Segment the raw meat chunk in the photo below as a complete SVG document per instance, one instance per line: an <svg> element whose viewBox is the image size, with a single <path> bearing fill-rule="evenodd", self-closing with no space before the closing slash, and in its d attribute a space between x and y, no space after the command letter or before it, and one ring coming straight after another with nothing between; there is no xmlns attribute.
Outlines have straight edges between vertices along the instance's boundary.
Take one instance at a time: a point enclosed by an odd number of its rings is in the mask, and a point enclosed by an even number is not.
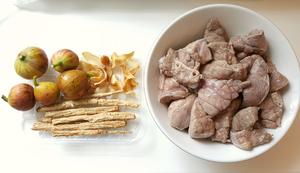
<svg viewBox="0 0 300 173"><path fill-rule="evenodd" d="M207 42L211 43L212 42L223 42L228 41L228 36L225 30L222 26L217 18L211 18L208 23L204 32L204 38L205 38Z"/></svg>
<svg viewBox="0 0 300 173"><path fill-rule="evenodd" d="M187 46L180 50L187 53L195 60L201 64L205 64L213 59L212 58L211 52L207 45L207 41L206 43L205 39L200 39L188 44Z"/></svg>
<svg viewBox="0 0 300 173"><path fill-rule="evenodd" d="M168 115L170 119L170 125L175 128L181 130L183 130L189 127L191 111L194 101L196 97L195 95L190 95L184 99L177 100L172 102L168 108Z"/></svg>
<svg viewBox="0 0 300 173"><path fill-rule="evenodd" d="M200 63L193 59L187 52L182 49L176 51L170 48L167 53L165 57L164 55L159 61L159 65L160 73L165 75L169 77L171 77L175 74L172 74L172 69L174 66L175 61L178 61L182 63L189 68L192 69L198 70L200 66Z"/></svg>
<svg viewBox="0 0 300 173"><path fill-rule="evenodd" d="M218 60L220 61L214 61L206 65L205 66L202 71L202 74L204 78L209 79L219 79L228 80L230 79L239 80L243 81L247 79L248 69L248 64L239 63L231 65L228 65L226 61L222 60Z"/></svg>
<svg viewBox="0 0 300 173"><path fill-rule="evenodd" d="M277 70L277 69L273 63L272 63L270 59L267 60L268 69L270 77L270 92L274 92L279 90L287 86L288 84L288 79L278 71Z"/></svg>
<svg viewBox="0 0 300 173"><path fill-rule="evenodd" d="M158 98L160 103L164 104L168 104L172 101L185 98L185 97L189 95L188 89L178 83L172 78L168 78L164 79L164 75L161 75L160 84L160 92Z"/></svg>
<svg viewBox="0 0 300 173"><path fill-rule="evenodd" d="M258 112L259 108L257 107L248 107L241 110L233 116L232 125L232 131L250 130L252 130L254 125L258 119Z"/></svg>
<svg viewBox="0 0 300 173"><path fill-rule="evenodd" d="M173 78L179 83L190 88L194 89L198 87L199 83L199 81L202 77L198 70L194 69L192 69L188 67L182 63L176 60L175 61L174 65L173 63L172 72Z"/></svg>
<svg viewBox="0 0 300 173"><path fill-rule="evenodd" d="M256 30L253 30L246 35L244 36L236 36L231 38L230 40L230 44L232 44L234 48L237 53L237 57L240 59L242 59L247 56L249 55L256 54L263 55L266 53L268 46L268 44L264 35L264 34L263 30L259 30L255 29Z"/></svg>
<svg viewBox="0 0 300 173"><path fill-rule="evenodd" d="M210 43L208 46L211 50L213 57L214 60L224 60L229 64L236 64L238 62L235 56L235 52L232 46L226 42L212 42L214 43Z"/></svg>
<svg viewBox="0 0 300 173"><path fill-rule="evenodd" d="M213 135L215 130L214 123L212 119L208 116L207 116L197 98L194 102L191 112L191 116L188 133L193 138L207 138Z"/></svg>
<svg viewBox="0 0 300 173"><path fill-rule="evenodd" d="M241 101L238 97L237 99L233 100L229 106L223 111L217 115L215 116L214 121L216 131L215 132L214 136L211 137L212 141L216 141L224 143L228 142L229 138L229 134L233 116L237 111L240 105Z"/></svg>
<svg viewBox="0 0 300 173"><path fill-rule="evenodd" d="M250 85L250 82L247 81L243 82L239 81L241 80L224 80L210 79L206 79L203 86L198 92L198 98L204 110L208 115L213 116L217 115L219 113L225 109L230 105L231 101L239 96L239 92L242 92L242 90Z"/></svg>
<svg viewBox="0 0 300 173"><path fill-rule="evenodd" d="M172 73L171 72L173 63L176 58L176 53L173 49L169 49L166 55L161 58L160 57L159 64L160 73L170 77L172 76Z"/></svg>
<svg viewBox="0 0 300 173"><path fill-rule="evenodd" d="M244 130L236 132L231 131L230 133L230 137L231 141L235 146L244 150L252 150L253 148L253 147L267 143L269 143L272 139L272 135L267 132L263 129L255 129L251 131L249 130Z"/></svg>
<svg viewBox="0 0 300 173"><path fill-rule="evenodd" d="M252 106L258 106L266 97L269 92L269 88L270 84L268 73L268 68L266 62L262 59L264 58L258 57L254 62L250 71L250 73L247 80L251 82L251 86L244 89L243 92L243 101L242 105L245 107Z"/></svg>
<svg viewBox="0 0 300 173"><path fill-rule="evenodd" d="M261 103L260 108L261 108L261 112L260 116L262 120L262 125L267 128L276 128L280 126L283 113L283 100L280 94L276 92L272 93L270 93L265 100Z"/></svg>

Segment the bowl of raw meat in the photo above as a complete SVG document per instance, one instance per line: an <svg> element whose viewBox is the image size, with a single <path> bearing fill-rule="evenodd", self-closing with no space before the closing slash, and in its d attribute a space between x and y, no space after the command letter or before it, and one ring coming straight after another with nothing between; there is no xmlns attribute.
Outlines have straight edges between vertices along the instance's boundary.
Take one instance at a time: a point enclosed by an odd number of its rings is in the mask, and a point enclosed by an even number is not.
<svg viewBox="0 0 300 173"><path fill-rule="evenodd" d="M176 145L186 152L203 159L219 162L235 162L249 159L257 156L267 151L280 141L292 124L298 112L299 102L300 75L298 62L295 53L282 33L269 20L253 11L239 6L231 5L218 4L199 7L188 12L173 21L161 34L154 45L147 62L144 79L146 100L152 116L160 130Z"/></svg>

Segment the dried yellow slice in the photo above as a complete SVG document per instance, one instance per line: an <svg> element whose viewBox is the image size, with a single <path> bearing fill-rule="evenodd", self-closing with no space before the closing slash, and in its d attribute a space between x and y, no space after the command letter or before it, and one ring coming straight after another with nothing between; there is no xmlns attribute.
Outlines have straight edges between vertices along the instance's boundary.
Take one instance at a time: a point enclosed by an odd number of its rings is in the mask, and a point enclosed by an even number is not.
<svg viewBox="0 0 300 173"><path fill-rule="evenodd" d="M127 73L125 76L124 84L123 89L123 91L127 93L128 92L134 90L138 85L138 84L135 79L135 75L134 77L131 73Z"/></svg>
<svg viewBox="0 0 300 173"><path fill-rule="evenodd" d="M122 90L122 85L120 81L119 79L118 81L118 77L117 79L116 75L113 74L111 78L111 82L110 85L113 90Z"/></svg>
<svg viewBox="0 0 300 173"><path fill-rule="evenodd" d="M127 61L133 58L134 52L133 50L132 52L131 52L127 54L118 55L114 52L112 55L111 60L112 58L112 68L114 68L118 65L121 65L126 64Z"/></svg>
<svg viewBox="0 0 300 173"><path fill-rule="evenodd" d="M82 54L84 58L85 61L90 64L96 65L103 68L104 67L102 63L100 62L100 58L95 55L91 54L93 53L87 52L83 52Z"/></svg>

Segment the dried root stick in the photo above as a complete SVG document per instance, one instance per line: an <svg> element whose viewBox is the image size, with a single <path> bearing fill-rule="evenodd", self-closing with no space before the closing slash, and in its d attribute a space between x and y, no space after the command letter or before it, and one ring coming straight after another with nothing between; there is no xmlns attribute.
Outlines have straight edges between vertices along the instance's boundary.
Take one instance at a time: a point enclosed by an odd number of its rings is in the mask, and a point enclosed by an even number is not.
<svg viewBox="0 0 300 173"><path fill-rule="evenodd" d="M52 135L56 137L61 137L66 136L64 137L71 136L92 136L99 135L116 134L125 134L129 133L129 131L121 130L105 130L99 129L97 130L70 130L72 131L58 130L52 131Z"/></svg>
<svg viewBox="0 0 300 173"><path fill-rule="evenodd" d="M50 106L43 106L38 108L37 111L40 112L45 112L61 110L73 108L91 107L102 106L123 106L133 108L138 108L139 106L139 104L132 102L127 101L123 101L116 99L108 99L94 98L91 98L87 99L83 99L72 101L73 100L64 101L60 103L55 104Z"/></svg>
<svg viewBox="0 0 300 173"><path fill-rule="evenodd" d="M60 124L70 123L75 122L81 121L96 122L106 121L119 120L125 120L125 121L134 119L136 118L134 113L128 112L105 112L101 113L92 115L83 115L67 117L53 119L52 122L53 125Z"/></svg>
<svg viewBox="0 0 300 173"><path fill-rule="evenodd" d="M126 121L104 121L102 122L98 122L92 123L88 122L76 124L63 124L52 126L52 131L67 130L90 130L103 129L114 128L118 128L126 126Z"/></svg>
<svg viewBox="0 0 300 173"><path fill-rule="evenodd" d="M33 124L32 130L43 131L51 131L52 125L51 123L36 122Z"/></svg>
<svg viewBox="0 0 300 173"><path fill-rule="evenodd" d="M104 93L97 93L90 95L89 95L85 98L100 98L113 95L116 94L122 93L124 91L122 90L117 90L119 91L115 91Z"/></svg>
<svg viewBox="0 0 300 173"><path fill-rule="evenodd" d="M118 111L119 109L119 107L117 106L108 106L104 107L97 107L83 108L69 109L56 111L46 112L44 116L46 117L57 118L62 117L66 117L80 115L88 115L95 114L103 112L107 112Z"/></svg>
<svg viewBox="0 0 300 173"><path fill-rule="evenodd" d="M88 122L76 124L65 124L55 125L55 126L50 123L46 123L38 122L34 123L32 130L45 131L65 130L88 130L103 129L114 128L118 128L126 126L126 121L102 121L104 122L100 122L92 123Z"/></svg>
<svg viewBox="0 0 300 173"><path fill-rule="evenodd" d="M52 122L52 118L50 117L43 117L38 121L45 123L51 123Z"/></svg>

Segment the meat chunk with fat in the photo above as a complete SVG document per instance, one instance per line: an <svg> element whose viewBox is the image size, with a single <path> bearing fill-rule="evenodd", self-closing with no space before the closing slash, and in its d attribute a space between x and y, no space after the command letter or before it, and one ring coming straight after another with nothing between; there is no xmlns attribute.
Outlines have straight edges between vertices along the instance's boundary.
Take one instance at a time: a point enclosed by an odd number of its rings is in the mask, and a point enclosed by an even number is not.
<svg viewBox="0 0 300 173"><path fill-rule="evenodd" d="M283 101L282 97L279 93L275 92L274 93L270 93L264 101L260 104L261 112L260 116L262 120L261 119L261 123L264 127L269 128L276 128L280 126L282 117L283 115Z"/></svg>
<svg viewBox="0 0 300 173"><path fill-rule="evenodd" d="M208 115L213 116L217 115L219 113L225 109L230 105L231 101L238 97L240 92L245 88L250 86L250 82L246 81L242 82L239 80L225 80L209 79L205 79L203 87L199 89L198 94L198 98L204 110Z"/></svg>
<svg viewBox="0 0 300 173"><path fill-rule="evenodd" d="M211 18L207 24L204 33L204 38L205 38L207 42L211 43L212 42L224 42L228 41L228 36L225 30L217 18Z"/></svg>
<svg viewBox="0 0 300 173"><path fill-rule="evenodd" d="M215 42L208 44L208 46L211 50L213 57L214 60L224 60L229 64L236 64L238 62L235 56L235 52L232 46L226 42Z"/></svg>
<svg viewBox="0 0 300 173"><path fill-rule="evenodd" d="M197 97L193 104L192 108L191 113L189 128L188 132L191 137L194 138L206 138L211 137L214 133L215 129L213 120L208 116L207 116L202 107Z"/></svg>
<svg viewBox="0 0 300 173"><path fill-rule="evenodd" d="M202 70L202 74L204 78L209 79L213 79L228 80L230 79L239 80L243 81L247 79L248 71L248 64L240 63L229 65L226 61L222 60L218 60L220 61L214 61L206 65L205 66Z"/></svg>
<svg viewBox="0 0 300 173"><path fill-rule="evenodd" d="M234 49L237 53L237 57L240 59L242 59L247 56L250 55L255 54L264 55L266 52L268 48L268 44L265 37L264 32L265 31L261 30L256 29L249 32L249 33L243 36L236 36L231 38L230 40L230 44L232 44L234 48Z"/></svg>
<svg viewBox="0 0 300 173"><path fill-rule="evenodd" d="M252 130L254 126L258 119L258 112L259 108L257 107L249 107L242 109L233 116L232 125L232 131L250 130Z"/></svg>
<svg viewBox="0 0 300 173"><path fill-rule="evenodd" d="M272 140L272 135L267 132L263 129L255 129L253 130L244 130L235 132L231 131L230 134L230 139L233 144L237 147L244 150L251 150L256 146L257 146L268 143Z"/></svg>
<svg viewBox="0 0 300 173"><path fill-rule="evenodd" d="M175 60L175 63L173 64L172 71L173 78L179 83L189 88L195 89L196 88L199 86L199 82L202 77L202 76L198 70L196 69L192 69L188 67L184 64L179 61Z"/></svg>
<svg viewBox="0 0 300 173"><path fill-rule="evenodd" d="M245 107L252 106L258 106L266 97L269 92L270 84L270 82L268 72L268 68L266 62L260 57L258 57L254 62L250 71L247 81L251 82L251 86L244 89L242 95L243 93L243 101L242 105Z"/></svg>
<svg viewBox="0 0 300 173"><path fill-rule="evenodd" d="M195 99L196 99L196 96L194 95L189 95L189 96L183 99L178 100L174 101L169 105L168 110L168 116L170 119L170 125L175 128L181 130L183 130L189 127L191 112L192 107Z"/></svg>
<svg viewBox="0 0 300 173"><path fill-rule="evenodd" d="M288 80L284 75L280 73L272 62L270 58L267 59L268 70L270 78L270 92L273 92L278 91L287 86L288 84Z"/></svg>
<svg viewBox="0 0 300 173"><path fill-rule="evenodd" d="M232 120L233 115L236 113L240 105L241 101L242 100L238 98L234 100L233 100L229 106L223 111L214 117L215 133L212 137L212 141L216 141L224 143L227 143L229 140L229 134L231 126Z"/></svg>
<svg viewBox="0 0 300 173"><path fill-rule="evenodd" d="M182 50L183 49L178 50L174 50L170 48L167 52L167 54L161 58L159 60L159 65L160 73L165 75L169 77L171 77L173 76L172 72L172 68L176 60L182 63L189 68L194 69L199 69L200 65L200 63L193 59L187 52Z"/></svg>
<svg viewBox="0 0 300 173"><path fill-rule="evenodd" d="M188 54L188 55L201 64L205 64L212 60L212 55L210 50L207 45L207 43L205 39L200 39L188 44L187 46L182 49L179 50Z"/></svg>
<svg viewBox="0 0 300 173"><path fill-rule="evenodd" d="M168 104L172 101L185 98L186 97L189 95L188 89L185 87L179 84L175 79L171 78L165 78L164 75L161 75L160 80L160 91L158 97L159 102L163 104Z"/></svg>

